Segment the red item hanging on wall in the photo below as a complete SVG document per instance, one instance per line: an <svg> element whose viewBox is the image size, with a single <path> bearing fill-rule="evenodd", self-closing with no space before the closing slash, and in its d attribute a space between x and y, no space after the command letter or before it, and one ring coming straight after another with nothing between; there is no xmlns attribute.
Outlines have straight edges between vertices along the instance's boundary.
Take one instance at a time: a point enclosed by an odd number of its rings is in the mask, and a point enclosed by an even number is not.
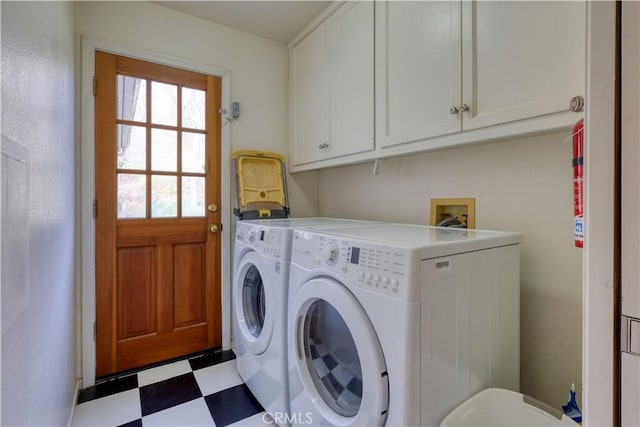
<svg viewBox="0 0 640 427"><path fill-rule="evenodd" d="M573 127L573 157L572 161L573 171L573 193L574 215L574 239L576 247L582 248L584 241L584 119L580 119Z"/></svg>

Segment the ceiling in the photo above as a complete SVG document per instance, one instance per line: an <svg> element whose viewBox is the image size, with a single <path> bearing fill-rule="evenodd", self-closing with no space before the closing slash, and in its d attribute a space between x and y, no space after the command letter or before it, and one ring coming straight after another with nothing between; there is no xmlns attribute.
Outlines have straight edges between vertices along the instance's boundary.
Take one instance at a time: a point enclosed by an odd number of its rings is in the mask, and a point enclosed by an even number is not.
<svg viewBox="0 0 640 427"><path fill-rule="evenodd" d="M292 39L325 8L332 2L330 1L257 1L232 0L230 1L154 1L153 3L226 26L279 42L287 44Z"/></svg>

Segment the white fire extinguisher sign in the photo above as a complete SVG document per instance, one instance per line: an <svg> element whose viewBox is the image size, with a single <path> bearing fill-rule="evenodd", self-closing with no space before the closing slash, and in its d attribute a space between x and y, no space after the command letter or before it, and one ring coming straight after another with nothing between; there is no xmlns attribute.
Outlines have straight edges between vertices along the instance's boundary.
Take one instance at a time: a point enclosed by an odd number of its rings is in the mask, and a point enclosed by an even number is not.
<svg viewBox="0 0 640 427"><path fill-rule="evenodd" d="M583 216L577 216L575 217L574 218L574 222L575 226L574 233L575 246L578 247L583 247L584 239L584 220Z"/></svg>

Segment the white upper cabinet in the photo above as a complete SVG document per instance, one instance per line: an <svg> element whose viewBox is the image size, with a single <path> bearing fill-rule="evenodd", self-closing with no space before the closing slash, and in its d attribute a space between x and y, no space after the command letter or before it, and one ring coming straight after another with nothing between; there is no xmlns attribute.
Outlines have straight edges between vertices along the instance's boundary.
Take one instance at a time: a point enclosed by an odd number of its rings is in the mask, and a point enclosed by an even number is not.
<svg viewBox="0 0 640 427"><path fill-rule="evenodd" d="M377 2L376 18L376 134L378 145L383 148L423 140L424 144L412 144L415 149L438 148L567 126L578 118L567 113L571 97L584 94L585 34L585 3L580 1L533 1L393 2ZM492 126L492 130L479 133L465 132ZM434 141L433 137L449 136ZM528 120L528 124L515 123Z"/></svg>
<svg viewBox="0 0 640 427"><path fill-rule="evenodd" d="M377 2L376 17L376 133L378 144L383 147L461 131L460 116L450 113L450 108L461 104L461 45L460 22L461 2L435 1L391 1Z"/></svg>
<svg viewBox="0 0 640 427"><path fill-rule="evenodd" d="M322 25L303 40L291 51L290 56L291 79L290 134L292 145L292 159L294 164L307 162L319 158L320 152L328 140L329 101L328 80L328 70L326 58L326 27Z"/></svg>
<svg viewBox="0 0 640 427"><path fill-rule="evenodd" d="M290 147L291 161L295 165L372 150L374 146L374 123L373 2L345 2L290 51Z"/></svg>
<svg viewBox="0 0 640 427"><path fill-rule="evenodd" d="M584 95L585 73L585 3L580 1L475 1L462 3L463 13L463 64L463 104L469 105L469 111L463 113L463 129L468 130L567 111L571 96Z"/></svg>
<svg viewBox="0 0 640 427"><path fill-rule="evenodd" d="M435 149L442 149L545 132L569 129L581 116L568 110L571 98L585 93L585 1L460 1L349 1L334 3L290 44L290 170L294 172L359 162Z"/></svg>

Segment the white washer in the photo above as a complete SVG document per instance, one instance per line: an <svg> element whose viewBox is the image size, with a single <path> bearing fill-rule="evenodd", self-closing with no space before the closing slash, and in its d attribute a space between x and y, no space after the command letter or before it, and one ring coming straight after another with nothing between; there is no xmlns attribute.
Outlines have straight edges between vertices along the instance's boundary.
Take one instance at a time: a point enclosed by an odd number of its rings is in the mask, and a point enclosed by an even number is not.
<svg viewBox="0 0 640 427"><path fill-rule="evenodd" d="M291 264L288 331L289 339L289 374L292 424L332 426L437 426L446 414L467 398L486 387L499 387L518 391L519 385L519 248L522 234L381 223L377 226L318 230L295 230L293 239Z"/></svg>
<svg viewBox="0 0 640 427"><path fill-rule="evenodd" d="M272 416L278 424L288 425L288 418L284 415L289 413L286 337L286 324L290 252L291 240L294 227L324 227L351 226L358 224L376 224L372 222L329 218L299 218L293 219L256 220L237 222L234 252L234 269L232 291L234 325L234 340L238 372L256 398Z"/></svg>

